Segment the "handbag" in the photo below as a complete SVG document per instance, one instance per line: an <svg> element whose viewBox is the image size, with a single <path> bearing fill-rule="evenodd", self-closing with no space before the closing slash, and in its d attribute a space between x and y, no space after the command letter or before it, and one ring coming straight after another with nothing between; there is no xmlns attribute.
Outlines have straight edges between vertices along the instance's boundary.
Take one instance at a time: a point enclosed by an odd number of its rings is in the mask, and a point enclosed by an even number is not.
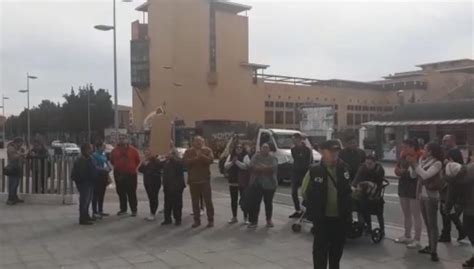
<svg viewBox="0 0 474 269"><path fill-rule="evenodd" d="M436 175L430 178L424 182L424 186L425 186L427 190L432 191L441 191L446 185L446 183L440 173L437 173Z"/></svg>
<svg viewBox="0 0 474 269"><path fill-rule="evenodd" d="M7 164L3 169L3 174L6 176L14 177L16 176L20 176L20 168L17 166L11 164Z"/></svg>
<svg viewBox="0 0 474 269"><path fill-rule="evenodd" d="M251 212L254 208L258 206L257 204L261 191L261 186L255 182L254 182L248 186L247 187L244 191L243 196L240 202L241 209L245 212Z"/></svg>

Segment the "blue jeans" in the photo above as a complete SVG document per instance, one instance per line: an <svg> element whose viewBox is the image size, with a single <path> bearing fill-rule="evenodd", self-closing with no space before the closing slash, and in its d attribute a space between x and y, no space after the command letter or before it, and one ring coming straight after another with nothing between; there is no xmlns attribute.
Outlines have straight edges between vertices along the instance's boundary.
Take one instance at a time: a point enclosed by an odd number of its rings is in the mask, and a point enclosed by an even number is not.
<svg viewBox="0 0 474 269"><path fill-rule="evenodd" d="M79 192L79 221L86 221L90 218L89 209L91 204L94 187L92 184L84 183L76 183L76 186Z"/></svg>
<svg viewBox="0 0 474 269"><path fill-rule="evenodd" d="M20 177L16 176L8 176L8 200L10 201L14 201L18 199L17 193L20 180Z"/></svg>

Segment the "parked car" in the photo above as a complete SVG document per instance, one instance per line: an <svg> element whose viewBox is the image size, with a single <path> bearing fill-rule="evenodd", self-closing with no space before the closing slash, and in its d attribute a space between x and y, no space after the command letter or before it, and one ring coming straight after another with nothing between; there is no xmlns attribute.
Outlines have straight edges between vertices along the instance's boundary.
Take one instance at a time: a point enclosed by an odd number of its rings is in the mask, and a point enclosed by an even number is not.
<svg viewBox="0 0 474 269"><path fill-rule="evenodd" d="M62 152L64 155L71 156L76 156L80 154L80 149L77 144L71 143L63 143L61 149L62 147Z"/></svg>

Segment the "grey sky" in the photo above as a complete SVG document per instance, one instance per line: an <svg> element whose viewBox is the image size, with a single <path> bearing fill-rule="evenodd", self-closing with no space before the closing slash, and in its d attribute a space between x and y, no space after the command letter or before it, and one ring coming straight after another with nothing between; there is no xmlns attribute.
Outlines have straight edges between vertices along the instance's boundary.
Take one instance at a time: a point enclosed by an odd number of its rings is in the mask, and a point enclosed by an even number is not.
<svg viewBox="0 0 474 269"><path fill-rule="evenodd" d="M459 58L473 58L473 1L434 2L430 1L406 2L306 1L236 0L236 2L252 5L253 9L248 14L250 18L250 61L272 65L267 73L318 78L335 78L361 80L375 80L392 72L412 70L415 64ZM43 98L63 102L62 93L90 82L97 88L113 89L112 64L112 33L93 30L93 24L111 24L111 0L78 1L62 0L55 1L33 0L0 0L0 42L0 93L11 97L7 104L7 114L19 113L26 104L26 97L17 91L26 87L25 75L28 71L40 78L31 83L31 103L36 106ZM131 93L129 69L129 54L130 22L142 16L133 9L144 0L137 0L133 3L122 3L117 0L118 20L119 103L131 105Z"/></svg>

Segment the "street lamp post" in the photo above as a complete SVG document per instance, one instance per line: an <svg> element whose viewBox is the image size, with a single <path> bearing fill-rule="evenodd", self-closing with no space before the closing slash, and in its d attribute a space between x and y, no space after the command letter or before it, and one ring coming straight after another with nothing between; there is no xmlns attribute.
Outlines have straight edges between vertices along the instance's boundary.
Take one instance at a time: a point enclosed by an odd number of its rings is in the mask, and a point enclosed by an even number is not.
<svg viewBox="0 0 474 269"><path fill-rule="evenodd" d="M30 111L30 90L29 83L30 79L37 79L37 77L35 76L33 76L28 73L27 74L27 89L25 90L20 90L19 92L28 94L27 95L27 140L28 146L30 146L31 130Z"/></svg>
<svg viewBox="0 0 474 269"><path fill-rule="evenodd" d="M118 140L119 118L118 105L118 101L117 78L117 59L116 36L116 0L113 0L113 24L112 26L108 25L97 25L93 27L96 29L102 31L107 31L112 30L113 32L113 59L114 79L114 126L116 139L116 143ZM131 2L134 0L122 0L122 2Z"/></svg>
<svg viewBox="0 0 474 269"><path fill-rule="evenodd" d="M5 113L5 100L7 100L10 98L8 97L7 97L3 95L2 96L2 114L5 119L5 122L3 124L3 133L2 137L4 146L6 142L6 118L7 120Z"/></svg>

